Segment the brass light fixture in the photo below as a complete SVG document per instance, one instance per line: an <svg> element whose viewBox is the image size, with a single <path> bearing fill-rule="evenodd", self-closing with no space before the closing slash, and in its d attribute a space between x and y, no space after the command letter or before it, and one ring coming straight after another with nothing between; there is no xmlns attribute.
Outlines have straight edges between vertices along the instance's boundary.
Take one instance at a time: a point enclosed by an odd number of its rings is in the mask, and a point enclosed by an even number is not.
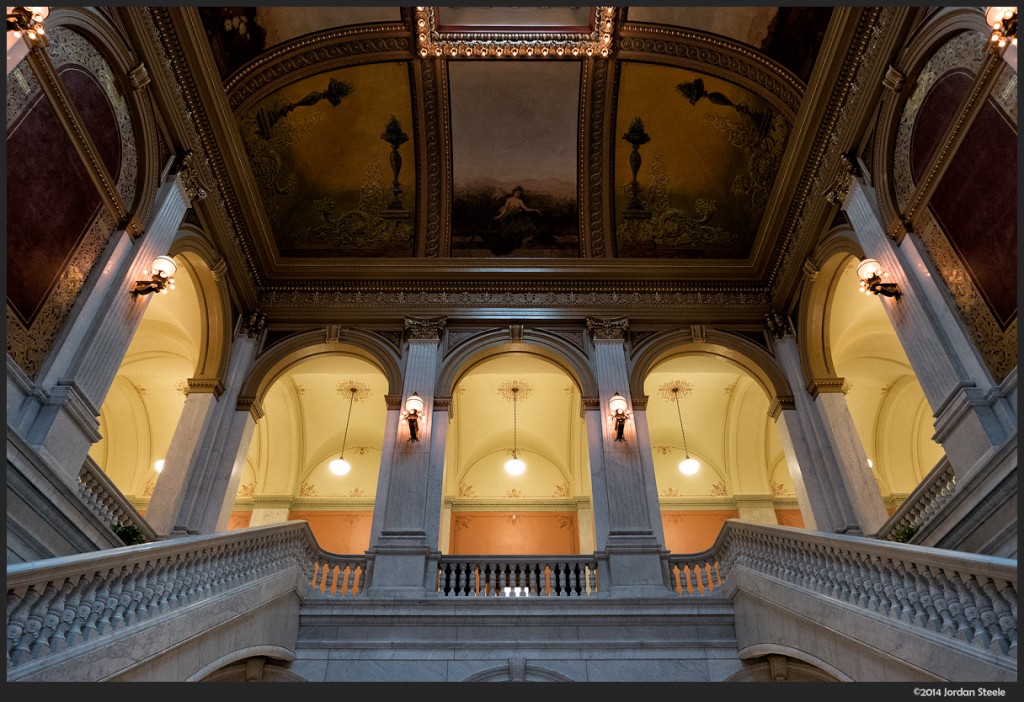
<svg viewBox="0 0 1024 702"><path fill-rule="evenodd" d="M881 295L898 299L903 295L897 283L885 283L881 280L889 274L881 268L880 262L872 258L867 258L862 260L857 269L857 275L861 279L860 290L866 294Z"/></svg>
<svg viewBox="0 0 1024 702"><path fill-rule="evenodd" d="M670 389L676 405L679 422L682 437L685 459L679 463L678 467L681 473L685 475L694 475L700 470L700 463L689 455L688 450L679 401L680 386L675 386Z"/></svg>
<svg viewBox="0 0 1024 702"><path fill-rule="evenodd" d="M1008 44L1017 45L1017 7L987 7L986 12L986 21L993 30L990 39L991 43L1003 49Z"/></svg>
<svg viewBox="0 0 1024 702"><path fill-rule="evenodd" d="M410 433L410 441L418 441L418 423L419 419L422 415L424 404L423 399L414 391L407 399L403 416L407 420Z"/></svg>
<svg viewBox="0 0 1024 702"><path fill-rule="evenodd" d="M152 264L152 268L143 270L143 275L151 275L151 279L137 281L131 291L133 298L142 295L146 295L157 292L166 294L168 289L175 289L173 275L176 271L176 265L170 256L162 255L155 258Z"/></svg>
<svg viewBox="0 0 1024 702"><path fill-rule="evenodd" d="M328 467L333 474L341 476L350 472L351 468L351 464L344 459L344 452L347 441L347 436L349 428L352 409L355 397L360 388L353 386L349 388L350 394L350 399L342 446L339 458L331 461Z"/></svg>
<svg viewBox="0 0 1024 702"><path fill-rule="evenodd" d="M525 471L526 465L517 455L517 405L520 388L518 385L514 385L509 389L512 394L513 408L513 441L512 458L505 463L505 471L511 475L520 475Z"/></svg>
<svg viewBox="0 0 1024 702"><path fill-rule="evenodd" d="M614 424L616 434L615 441L624 441L623 435L625 423L628 418L627 403L625 399L619 393L615 393L609 401L609 407Z"/></svg>
<svg viewBox="0 0 1024 702"><path fill-rule="evenodd" d="M7 31L13 33L15 37L21 38L23 35L29 42L36 42L45 43L45 30L42 22L48 16L48 7L19 7L7 7Z"/></svg>

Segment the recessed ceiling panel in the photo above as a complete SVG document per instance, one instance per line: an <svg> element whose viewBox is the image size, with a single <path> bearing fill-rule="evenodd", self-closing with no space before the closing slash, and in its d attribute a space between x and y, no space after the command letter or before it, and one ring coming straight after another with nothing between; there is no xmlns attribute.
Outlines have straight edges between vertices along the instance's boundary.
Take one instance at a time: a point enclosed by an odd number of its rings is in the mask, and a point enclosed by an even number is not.
<svg viewBox="0 0 1024 702"><path fill-rule="evenodd" d="M581 65L578 61L534 62L457 61L449 64L454 193L452 207L452 257L526 256L531 257L580 257L580 242L577 194L579 99Z"/></svg>
<svg viewBox="0 0 1024 702"><path fill-rule="evenodd" d="M405 257L413 256L412 212L415 201L415 152L408 66L401 62L386 62L326 72L282 87L239 117L239 125L278 250L282 256Z"/></svg>
<svg viewBox="0 0 1024 702"><path fill-rule="evenodd" d="M615 217L618 257L699 258L744 258L750 253L777 171L790 128L788 121L757 95L726 81L679 68L627 61L621 68L615 141Z"/></svg>

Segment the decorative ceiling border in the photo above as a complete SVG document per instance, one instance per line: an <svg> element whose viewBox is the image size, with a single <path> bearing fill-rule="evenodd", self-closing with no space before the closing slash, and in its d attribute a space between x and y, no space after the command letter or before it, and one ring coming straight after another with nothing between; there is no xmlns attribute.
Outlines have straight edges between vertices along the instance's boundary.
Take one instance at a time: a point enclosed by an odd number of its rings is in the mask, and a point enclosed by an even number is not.
<svg viewBox="0 0 1024 702"><path fill-rule="evenodd" d="M767 288L774 290L787 260L791 257L798 243L803 244L818 235L817 224L810 221L809 212L813 194L823 195L828 183L841 168L843 156L839 136L848 134L858 98L865 99L871 91L861 88L860 84L875 65L879 37L883 35L893 16L893 11L886 8L874 7L864 9L858 20L854 37L843 61L842 69L829 95L825 113L821 118L797 186L791 198L791 204L783 222L766 279Z"/></svg>
<svg viewBox="0 0 1024 702"><path fill-rule="evenodd" d="M784 110L791 123L795 118L804 96L805 88L801 81L788 70L746 47L720 37L686 30L675 30L647 25L631 24L627 22L622 29L616 58L621 61L648 59L652 57L676 58L715 69L713 73L723 78L740 79L741 83Z"/></svg>
<svg viewBox="0 0 1024 702"><path fill-rule="evenodd" d="M361 63L363 59L377 61L382 59L407 60L412 59L412 46L407 34L409 28L403 24L390 23L343 30L333 30L301 38L274 48L231 76L225 84L228 102L233 113L237 113L243 105L266 91L269 85L283 81L289 82L322 71L348 59L353 63Z"/></svg>
<svg viewBox="0 0 1024 702"><path fill-rule="evenodd" d="M152 67L154 72L161 71L167 76L166 82L177 94L176 104L181 111L181 124L188 142L201 151L203 157L194 160L195 166L200 172L200 180L205 183L213 183L214 195L203 200L205 210L216 214L219 225L246 264L241 273L256 291L264 284L261 266L253 248L253 239L238 208L238 201L211 128L209 118L199 96L196 85L185 56L168 7L153 7L139 10L149 21L144 22L146 30L150 32L153 43L165 58Z"/></svg>
<svg viewBox="0 0 1024 702"><path fill-rule="evenodd" d="M594 7L593 28L588 33L533 31L497 31L441 32L438 27L436 14L433 7L415 7L414 24L417 52L422 59L430 56L460 59L503 59L536 60L568 58L607 57L612 54L614 31L618 9L614 7Z"/></svg>

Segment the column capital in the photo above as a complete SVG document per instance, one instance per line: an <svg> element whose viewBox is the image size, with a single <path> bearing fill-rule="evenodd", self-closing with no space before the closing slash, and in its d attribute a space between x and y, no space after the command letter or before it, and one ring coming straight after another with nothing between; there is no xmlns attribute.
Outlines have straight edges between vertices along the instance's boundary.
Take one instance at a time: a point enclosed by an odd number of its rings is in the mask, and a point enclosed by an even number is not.
<svg viewBox="0 0 1024 702"><path fill-rule="evenodd" d="M765 324L766 330L769 336L774 339L781 339L788 334L792 335L794 334L790 320L787 316L775 311L771 311L765 318Z"/></svg>
<svg viewBox="0 0 1024 702"><path fill-rule="evenodd" d="M177 177L179 182L185 193L189 202L205 198L213 190L200 181L194 153L190 150L182 154L172 171L172 175Z"/></svg>
<svg viewBox="0 0 1024 702"><path fill-rule="evenodd" d="M213 393L215 397L219 398L225 389L219 378L187 378L187 389L186 394L199 393Z"/></svg>
<svg viewBox="0 0 1024 702"><path fill-rule="evenodd" d="M248 411L255 420L259 420L266 415L258 398L252 397L240 397L237 399L236 408L240 411Z"/></svg>
<svg viewBox="0 0 1024 702"><path fill-rule="evenodd" d="M602 339L625 340L628 327L628 319L625 317L609 318L603 319L588 317L586 321L587 330L591 333L593 340Z"/></svg>
<svg viewBox="0 0 1024 702"><path fill-rule="evenodd" d="M240 332L244 333L249 338L257 338L265 328L267 315L257 310L254 310L243 317L240 321Z"/></svg>
<svg viewBox="0 0 1024 702"><path fill-rule="evenodd" d="M855 178L862 176L852 157L846 154L841 154L837 173L830 187L824 194L826 201L834 205L838 205L842 206L851 189Z"/></svg>
<svg viewBox="0 0 1024 702"><path fill-rule="evenodd" d="M815 378L810 381L807 386L807 391L812 397L816 397L820 394L825 393L846 393L846 382L844 378L838 377L832 377L830 378Z"/></svg>
<svg viewBox="0 0 1024 702"><path fill-rule="evenodd" d="M404 327L408 339L439 340L446 325L446 317L426 318L405 317Z"/></svg>

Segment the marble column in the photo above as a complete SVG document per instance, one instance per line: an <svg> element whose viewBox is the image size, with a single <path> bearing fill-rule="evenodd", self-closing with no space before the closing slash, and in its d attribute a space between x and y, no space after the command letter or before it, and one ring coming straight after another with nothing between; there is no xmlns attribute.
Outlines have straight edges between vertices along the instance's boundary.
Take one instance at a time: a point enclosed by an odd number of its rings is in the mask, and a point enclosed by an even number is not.
<svg viewBox="0 0 1024 702"><path fill-rule="evenodd" d="M9 423L69 487L77 491L78 476L91 445L100 439L98 419L99 411L144 313L149 297L129 294L134 282L144 277L142 271L150 267L155 257L167 253L195 193L186 186L189 181L185 171L180 171L161 186L154 205L155 214L144 233L133 242L128 232L119 232L92 274L80 300L76 304L59 348L47 359L30 391L26 393L15 415L8 418Z"/></svg>
<svg viewBox="0 0 1024 702"><path fill-rule="evenodd" d="M886 235L873 190L860 179L852 176L842 204L866 257L877 259L902 292L902 297L880 299L936 418L934 439L941 444L959 481L963 481L974 473L1016 433L1017 417L1006 391L995 382L977 349L917 234L908 231L898 245Z"/></svg>
<svg viewBox="0 0 1024 702"><path fill-rule="evenodd" d="M878 486L871 471L841 390L841 383L828 384L817 382L807 391L808 382L803 375L796 340L788 323L776 316L769 319L769 334L772 339L772 350L795 393L795 422L786 422L788 437L783 437L783 446L792 445L799 468L799 474L790 473L795 482L801 481L817 528L823 531L872 535L884 524L888 517Z"/></svg>
<svg viewBox="0 0 1024 702"><path fill-rule="evenodd" d="M592 363L600 394L597 412L589 411L587 426L591 434L591 463L595 501L595 519L607 532L597 531L598 547L607 558L607 578L601 582L613 596L656 596L669 593L662 557L666 552L656 536L656 524L660 522L660 511L652 511L651 496L656 494L652 462L641 461L637 425L634 417L626 419L622 440L616 440L616 431L610 416L609 401L616 392L624 397L629 407L633 406L629 389L625 347L626 319L587 319L587 326L592 338ZM606 511L602 520L599 511Z"/></svg>
<svg viewBox="0 0 1024 702"><path fill-rule="evenodd" d="M422 399L425 406L418 421L417 438L413 441L408 421L399 421L389 465L381 471L386 475L385 486L379 486L375 511L381 512L379 534L369 550L372 560L366 591L368 597L400 598L405 597L416 598L433 593L433 572L438 556L437 543L441 504L440 483L443 476L444 444L447 422L446 412L438 410L434 395L437 380L440 339L445 327L444 318L426 319L406 318L406 352L402 402L415 391Z"/></svg>
<svg viewBox="0 0 1024 702"><path fill-rule="evenodd" d="M172 439L163 470L154 488L146 518L157 533L164 535L211 533L226 528L257 419L250 407L238 408L238 395L255 359L263 332L264 318L256 313L239 321L221 393L190 394Z"/></svg>

